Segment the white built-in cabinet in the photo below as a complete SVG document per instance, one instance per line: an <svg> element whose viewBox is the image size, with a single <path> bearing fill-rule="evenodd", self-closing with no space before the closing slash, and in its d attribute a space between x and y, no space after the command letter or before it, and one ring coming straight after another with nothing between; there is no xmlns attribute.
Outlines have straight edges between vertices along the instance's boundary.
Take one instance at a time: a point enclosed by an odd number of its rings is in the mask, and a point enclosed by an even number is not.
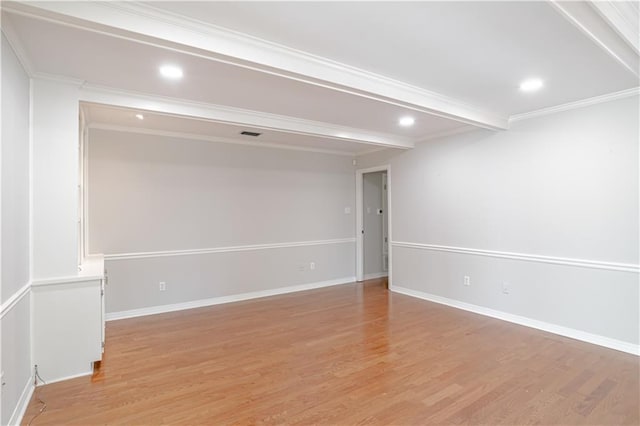
<svg viewBox="0 0 640 426"><path fill-rule="evenodd" d="M94 256L83 263L77 276L57 279L37 280L32 283L32 315L33 359L41 378L48 382L58 381L91 373L95 361L101 360L104 344L104 289L105 281L103 256Z"/></svg>

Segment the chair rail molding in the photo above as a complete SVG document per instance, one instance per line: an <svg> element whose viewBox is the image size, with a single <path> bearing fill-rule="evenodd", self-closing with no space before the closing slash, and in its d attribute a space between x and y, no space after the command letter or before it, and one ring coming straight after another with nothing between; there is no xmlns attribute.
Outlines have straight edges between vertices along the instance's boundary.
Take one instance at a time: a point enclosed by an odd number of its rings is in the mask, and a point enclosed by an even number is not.
<svg viewBox="0 0 640 426"><path fill-rule="evenodd" d="M525 261L587 268L633 273L637 274L640 273L640 264L621 263L582 259L549 256L512 252L487 250L481 249L419 243L392 241L392 246L431 251L449 252L454 253Z"/></svg>

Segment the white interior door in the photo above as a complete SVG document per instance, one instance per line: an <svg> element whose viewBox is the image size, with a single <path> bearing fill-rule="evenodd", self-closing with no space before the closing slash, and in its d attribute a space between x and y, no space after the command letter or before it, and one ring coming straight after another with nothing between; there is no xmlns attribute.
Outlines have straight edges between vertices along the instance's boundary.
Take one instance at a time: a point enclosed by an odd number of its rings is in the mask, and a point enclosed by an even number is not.
<svg viewBox="0 0 640 426"><path fill-rule="evenodd" d="M356 170L356 227L355 231L356 237L356 281L364 281L364 216L365 212L364 199L364 174L381 171L385 172L386 187L385 196L387 207L383 210L384 216L385 230L383 238L386 238L386 263L389 280L389 285L391 285L392 279L392 248L390 244L392 240L391 217L392 219L391 202L391 174L389 165L385 165L364 169Z"/></svg>

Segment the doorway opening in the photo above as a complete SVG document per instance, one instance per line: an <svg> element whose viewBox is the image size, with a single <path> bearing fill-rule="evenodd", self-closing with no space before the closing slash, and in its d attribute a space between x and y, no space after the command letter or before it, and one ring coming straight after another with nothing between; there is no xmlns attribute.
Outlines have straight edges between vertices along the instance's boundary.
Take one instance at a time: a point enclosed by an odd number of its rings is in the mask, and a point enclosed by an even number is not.
<svg viewBox="0 0 640 426"><path fill-rule="evenodd" d="M387 287L391 284L391 219L390 165L385 165L356 171L356 277L357 281L377 278L388 277Z"/></svg>

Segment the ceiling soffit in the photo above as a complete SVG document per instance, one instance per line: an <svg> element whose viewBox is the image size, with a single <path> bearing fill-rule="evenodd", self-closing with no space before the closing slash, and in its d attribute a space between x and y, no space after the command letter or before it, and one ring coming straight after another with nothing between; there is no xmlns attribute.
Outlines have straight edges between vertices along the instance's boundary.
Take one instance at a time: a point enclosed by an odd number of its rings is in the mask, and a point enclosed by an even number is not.
<svg viewBox="0 0 640 426"><path fill-rule="evenodd" d="M425 113L459 122L463 131L472 127L466 125L490 129L507 129L511 118L464 103L450 97L307 53L138 3L125 2L3 2L3 8L11 12L136 42L155 46L269 74ZM395 136L271 114L188 102L177 99L147 98L135 93L114 92L97 87L85 87L85 102L109 102L131 108L146 108L153 111L183 115L196 114L212 121L248 124L261 129L278 129L297 134L341 139L348 132L352 141L373 145L410 148L416 140ZM621 18L620 9L607 6L608 2L600 6L586 2L573 3L552 1L552 5L564 17L626 68L638 75L638 47L633 42L634 25Z"/></svg>
<svg viewBox="0 0 640 426"><path fill-rule="evenodd" d="M3 7L10 11L102 33L168 48L189 54L204 56L210 59L248 68L379 101L488 129L508 129L508 118L464 103L450 97L392 79L239 33L234 32L140 4L121 2L33 2L27 3L12 2Z"/></svg>

